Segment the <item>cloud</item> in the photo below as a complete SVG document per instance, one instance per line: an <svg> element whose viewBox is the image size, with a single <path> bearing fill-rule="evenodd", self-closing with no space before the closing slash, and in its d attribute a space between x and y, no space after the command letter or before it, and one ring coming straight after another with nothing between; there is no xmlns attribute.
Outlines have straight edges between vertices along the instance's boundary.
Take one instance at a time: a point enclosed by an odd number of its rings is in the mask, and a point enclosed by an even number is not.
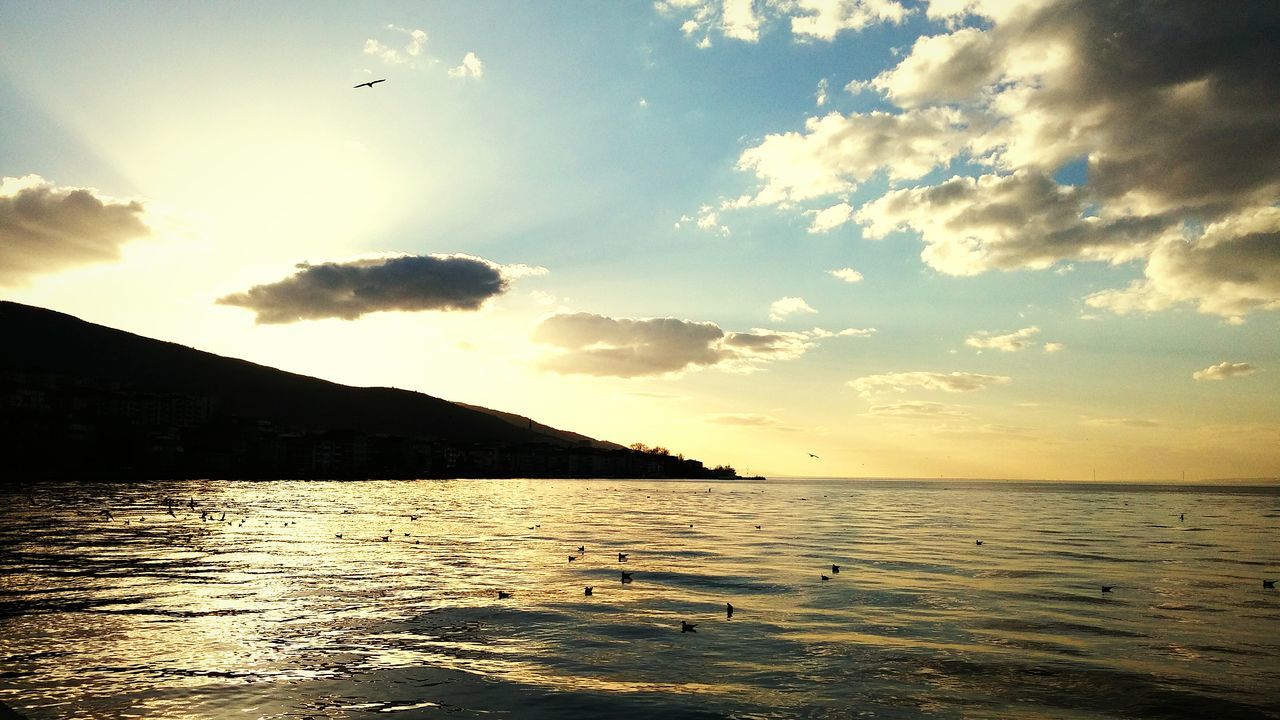
<svg viewBox="0 0 1280 720"><path fill-rule="evenodd" d="M794 38L802 43L816 40L830 41L844 31L857 31L876 23L899 23L911 12L895 0L771 0L767 3L750 0L658 0L654 5L662 15L676 19L687 18L679 26L682 33L691 38L701 32L718 32L726 38L749 43L757 43L768 26L789 27ZM698 47L710 46L709 36L704 36Z"/></svg>
<svg viewBox="0 0 1280 720"><path fill-rule="evenodd" d="M23 283L33 276L85 264L119 259L121 247L129 241L149 235L150 230L144 221L144 208L140 202L111 199L89 188L58 187L38 176L30 175L20 178L6 177L0 180L0 285L14 285Z"/></svg>
<svg viewBox="0 0 1280 720"><path fill-rule="evenodd" d="M483 62L476 56L474 52L467 52L460 65L449 70L448 75L454 78L465 78L469 77L477 79L483 77L484 69Z"/></svg>
<svg viewBox="0 0 1280 720"><path fill-rule="evenodd" d="M732 371L752 371L768 363L799 358L819 341L839 334L822 330L789 332L756 328L748 332L724 331L714 323L668 318L617 318L588 313L563 313L550 316L540 322L533 334L534 341L548 346L552 353L541 362L542 367L559 373L623 377L637 377L676 374L699 367L711 367Z"/></svg>
<svg viewBox="0 0 1280 720"><path fill-rule="evenodd" d="M1124 289L1100 291L1085 298L1088 305L1120 314L1158 311L1186 303L1196 305L1201 312L1220 315L1235 320L1251 311L1280 309L1280 208L1268 207L1236 214L1209 225L1195 242L1187 242L1183 237L1170 237L1158 244L1148 257L1144 272L1145 278Z"/></svg>
<svg viewBox="0 0 1280 720"><path fill-rule="evenodd" d="M1065 344L1058 342L1048 342L1043 345L1044 352L1051 353L1059 352L1065 349Z"/></svg>
<svg viewBox="0 0 1280 720"><path fill-rule="evenodd" d="M987 332L979 332L967 338L965 342L967 346L982 349L995 349L1005 352L1015 352L1032 346L1036 343L1031 338L1040 332L1038 327L1034 326L1018 330L1012 333L1001 335L993 335Z"/></svg>
<svg viewBox="0 0 1280 720"><path fill-rule="evenodd" d="M1059 185L1046 175L1035 172L1018 172L1008 175L987 174L976 178L957 176L935 186L895 190L862 207L856 215L867 237L880 238L895 230L917 231L926 245L920 256L930 266L949 275L972 276L994 269L1044 269L1065 258L1101 260L1120 262L1139 258L1146 253L1160 232L1172 226L1174 218L1162 216L1116 218L1110 221L1087 215L1092 202L1083 188Z"/></svg>
<svg viewBox="0 0 1280 720"><path fill-rule="evenodd" d="M806 303L803 298L787 296L779 299L775 301L770 305L769 314L770 319L774 321L780 321L793 314L800 313L814 314L818 312Z"/></svg>
<svg viewBox="0 0 1280 720"><path fill-rule="evenodd" d="M1127 427L1144 429L1164 427L1163 423L1154 420L1138 418L1094 418L1083 421L1083 425L1102 427Z"/></svg>
<svg viewBox="0 0 1280 720"><path fill-rule="evenodd" d="M828 98L828 87L829 83L827 78L821 78L818 83L815 93L815 103L817 107L821 107L827 104Z"/></svg>
<svg viewBox="0 0 1280 720"><path fill-rule="evenodd" d="M408 42L403 47L394 47L374 38L367 39L363 49L363 53L377 58L385 64L392 65L400 65L413 62L415 58L421 56L428 40L427 33L421 29L400 27L390 23L386 29L409 36Z"/></svg>
<svg viewBox="0 0 1280 720"><path fill-rule="evenodd" d="M810 233L823 233L840 226L852 219L854 215L854 209L847 203L843 202L819 211L814 211L814 218L808 231Z"/></svg>
<svg viewBox="0 0 1280 720"><path fill-rule="evenodd" d="M706 416L705 420L711 423L727 425L752 427L787 432L796 432L802 429L798 427L784 424L776 418L765 414L743 413L730 413Z"/></svg>
<svg viewBox="0 0 1280 720"><path fill-rule="evenodd" d="M1280 307L1280 113L1280 63L1280 11L1270 2L1239 3L1229 11L1195 0L1112 2L1057 0L1010 3L987 0L933 0L926 14L946 30L918 38L897 64L869 80L854 80L849 89L879 91L892 109L808 118L802 131L771 133L739 155L738 168L757 177L751 203L809 212L808 203L841 199L874 174L888 177L891 190L854 213L870 238L897 230L920 234L923 261L940 272L964 277L994 270L1047 269L1067 261L1142 262L1146 278L1130 287L1096 293L1089 304L1117 312L1150 312L1185 304L1229 318ZM1085 181L1067 186L1052 180L1061 166L1081 161L1085 161ZM950 167L976 175L903 187L936 169ZM874 12L872 22L897 22L900 16ZM787 12L799 14L804 3L794 2Z"/></svg>
<svg viewBox="0 0 1280 720"><path fill-rule="evenodd" d="M1234 363L1225 361L1194 372L1192 376L1194 380L1220 380L1251 375L1257 371L1256 367L1248 363Z"/></svg>
<svg viewBox="0 0 1280 720"><path fill-rule="evenodd" d="M875 405L871 406L865 414L870 416L912 419L966 419L971 416L966 411L937 402L923 401L908 401L899 403Z"/></svg>
<svg viewBox="0 0 1280 720"><path fill-rule="evenodd" d="M872 375L858 378L847 383L866 399L882 393L901 393L913 388L936 390L952 393L976 391L1011 382L1010 377L963 372L944 373L916 371Z"/></svg>
<svg viewBox="0 0 1280 720"><path fill-rule="evenodd" d="M848 267L839 269L828 271L829 274L838 279L848 283L855 283L863 281L864 277L860 272L851 268Z"/></svg>
<svg viewBox="0 0 1280 720"><path fill-rule="evenodd" d="M861 30L873 24L886 22L894 24L900 24L910 12L904 6L891 0L797 0L794 13L790 17L792 32L797 38L830 41L845 30Z"/></svg>
<svg viewBox="0 0 1280 720"><path fill-rule="evenodd" d="M846 115L834 113L806 120L804 132L789 132L768 135L756 146L746 149L739 157L737 169L754 173L762 184L751 203L759 205L787 204L851 192L862 181L883 170L894 180L917 179L966 149L971 143L968 117L958 110L947 108L928 108L896 114L881 112Z"/></svg>
<svg viewBox="0 0 1280 720"><path fill-rule="evenodd" d="M258 324L288 323L310 319L337 318L352 320L369 313L385 311L475 311L486 301L507 291L512 278L545 273L544 269L520 265L502 266L480 258L463 255L430 255L365 259L317 264L301 263L293 275L278 282L255 286L244 292L228 295L217 300L219 304L246 308L255 311Z"/></svg>

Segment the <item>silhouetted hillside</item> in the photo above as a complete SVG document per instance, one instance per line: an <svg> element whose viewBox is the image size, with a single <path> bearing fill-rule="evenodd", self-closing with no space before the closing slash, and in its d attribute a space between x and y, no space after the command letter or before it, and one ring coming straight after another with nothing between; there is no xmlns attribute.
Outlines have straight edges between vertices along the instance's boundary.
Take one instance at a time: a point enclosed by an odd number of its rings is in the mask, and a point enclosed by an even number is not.
<svg viewBox="0 0 1280 720"><path fill-rule="evenodd" d="M0 354L0 369L30 370L109 382L130 390L216 398L219 413L267 420L289 427L317 430L340 428L367 432L418 435L471 442L562 442L511 424L493 416L418 392L379 387L365 388L350 387L93 324L63 313L9 302L0 302L0 333L9 349Z"/></svg>
<svg viewBox="0 0 1280 720"><path fill-rule="evenodd" d="M0 356L0 476L143 477L559 477L732 477L732 468L705 469L699 461L635 451L543 425L521 416L457 404L420 393L397 389L349 387L100 326L54 311L0 301L0 333L6 349Z"/></svg>

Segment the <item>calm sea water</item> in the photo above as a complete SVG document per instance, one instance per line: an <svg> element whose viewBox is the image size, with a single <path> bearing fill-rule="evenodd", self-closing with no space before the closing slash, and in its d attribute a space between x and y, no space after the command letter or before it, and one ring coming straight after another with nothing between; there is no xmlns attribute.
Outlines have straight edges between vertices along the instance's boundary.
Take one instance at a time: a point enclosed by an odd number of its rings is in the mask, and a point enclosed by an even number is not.
<svg viewBox="0 0 1280 720"><path fill-rule="evenodd" d="M475 480L391 482L196 482L95 486L58 485L0 494L0 700L31 718L718 717L753 718L1064 717L1280 717L1280 595L1261 581L1280 576L1280 489L950 483L779 481L719 483L624 481Z"/></svg>

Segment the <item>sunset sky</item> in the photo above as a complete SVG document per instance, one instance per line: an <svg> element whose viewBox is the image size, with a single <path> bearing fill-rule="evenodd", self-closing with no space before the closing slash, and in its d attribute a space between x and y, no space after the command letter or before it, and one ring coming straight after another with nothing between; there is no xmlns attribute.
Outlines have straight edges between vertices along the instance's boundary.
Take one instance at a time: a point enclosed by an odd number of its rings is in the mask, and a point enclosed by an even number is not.
<svg viewBox="0 0 1280 720"><path fill-rule="evenodd" d="M97 323L347 384L393 386L530 416L543 423L626 444L640 441L750 473L864 477L1191 479L1280 476L1280 3L939 0L666 0L654 2L116 3L4 2L0 15L0 298L57 309Z"/></svg>

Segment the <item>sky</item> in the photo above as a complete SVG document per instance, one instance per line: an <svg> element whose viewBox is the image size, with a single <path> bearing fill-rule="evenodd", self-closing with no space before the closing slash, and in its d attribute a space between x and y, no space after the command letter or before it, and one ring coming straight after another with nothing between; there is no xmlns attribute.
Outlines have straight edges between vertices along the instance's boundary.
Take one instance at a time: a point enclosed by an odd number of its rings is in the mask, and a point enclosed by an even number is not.
<svg viewBox="0 0 1280 720"><path fill-rule="evenodd" d="M663 0L657 2L313 3L65 2L0 4L0 298L55 309L101 324L347 384L404 388L515 413L605 440L653 445L749 473L819 476L1133 480L1280 477L1280 33L1280 4L1265 2L1007 0Z"/></svg>

